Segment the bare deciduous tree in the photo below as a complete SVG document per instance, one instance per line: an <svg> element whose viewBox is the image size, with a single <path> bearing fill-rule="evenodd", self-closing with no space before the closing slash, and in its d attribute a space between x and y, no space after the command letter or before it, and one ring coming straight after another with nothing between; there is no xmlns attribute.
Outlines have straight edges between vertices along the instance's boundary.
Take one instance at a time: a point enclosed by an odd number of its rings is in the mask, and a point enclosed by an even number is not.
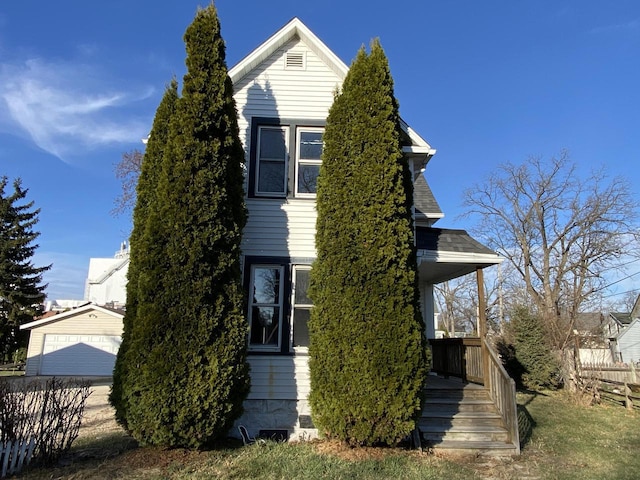
<svg viewBox="0 0 640 480"><path fill-rule="evenodd" d="M477 289L473 275L466 275L435 285L434 288L435 297L441 316L441 327L445 330L449 336L453 337L456 332L472 332L476 330L477 308Z"/></svg>
<svg viewBox="0 0 640 480"><path fill-rule="evenodd" d="M558 157L545 161L534 156L518 166L510 163L502 165L482 184L475 185L464 193L465 205L470 208L466 215L478 215L481 220L477 230L491 247L506 258L544 321L547 332L555 348L564 348L570 339L577 313L590 304L607 285L608 281L628 263L629 255L638 255L639 230L636 221L638 217L638 202L634 198L628 181L620 176L609 180L602 170L581 178L576 165L570 162L567 152L563 151Z"/></svg>
<svg viewBox="0 0 640 480"><path fill-rule="evenodd" d="M111 211L112 215L117 216L132 211L135 204L136 194L136 187L141 170L144 153L136 149L129 152L124 152L121 159L114 167L116 178L121 181L122 191L120 195L114 200L114 207Z"/></svg>
<svg viewBox="0 0 640 480"><path fill-rule="evenodd" d="M451 337L456 332L463 332L469 334L477 334L478 326L478 292L476 275L473 273L434 285L434 298L441 314L441 326ZM485 308L485 315L492 329L497 332L501 330L500 321L500 302L499 291L500 285L496 270L492 269L490 274L484 276Z"/></svg>

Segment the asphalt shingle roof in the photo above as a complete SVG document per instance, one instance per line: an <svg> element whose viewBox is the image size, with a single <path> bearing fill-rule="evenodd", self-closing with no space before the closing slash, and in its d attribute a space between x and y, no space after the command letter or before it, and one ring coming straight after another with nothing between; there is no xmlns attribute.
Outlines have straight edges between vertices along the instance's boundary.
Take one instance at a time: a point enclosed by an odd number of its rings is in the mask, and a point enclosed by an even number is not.
<svg viewBox="0 0 640 480"><path fill-rule="evenodd" d="M433 216L433 214L442 214L442 211L431 190L423 174L420 174L414 183L414 202L416 213L416 215L422 214L427 217Z"/></svg>
<svg viewBox="0 0 640 480"><path fill-rule="evenodd" d="M416 244L418 249L437 251L442 251L466 253L491 254L495 254L495 252L471 237L465 230L451 229L445 229L429 227L416 227Z"/></svg>

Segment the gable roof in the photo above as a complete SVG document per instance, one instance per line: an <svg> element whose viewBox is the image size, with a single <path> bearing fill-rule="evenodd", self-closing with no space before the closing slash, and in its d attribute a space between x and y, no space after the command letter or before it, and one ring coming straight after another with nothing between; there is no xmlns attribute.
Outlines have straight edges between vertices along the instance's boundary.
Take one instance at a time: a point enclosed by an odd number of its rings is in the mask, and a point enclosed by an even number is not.
<svg viewBox="0 0 640 480"><path fill-rule="evenodd" d="M617 323L621 325L628 325L631 323L632 317L631 319L631 314L628 312L610 312L609 314L612 319Z"/></svg>
<svg viewBox="0 0 640 480"><path fill-rule="evenodd" d="M635 319L636 318L640 318L640 294L638 294L638 296L635 301L631 311L631 317Z"/></svg>
<svg viewBox="0 0 640 480"><path fill-rule="evenodd" d="M297 38L301 40L342 80L346 77L349 67L334 53L298 18L294 17L264 42L242 59L228 71L231 81L235 84L247 75L281 47L288 42ZM403 146L403 152L411 154L421 154L427 156L425 162L437 152L404 121L400 118L400 124L403 131L410 139L411 145Z"/></svg>
<svg viewBox="0 0 640 480"><path fill-rule="evenodd" d="M301 40L317 55L343 80L349 69L323 42L296 17L294 17L280 29L259 46L247 55L229 70L229 76L234 84L240 80L286 43L296 38Z"/></svg>
<svg viewBox="0 0 640 480"><path fill-rule="evenodd" d="M42 317L38 319L20 326L20 330L28 330L46 324L56 322L91 311L97 311L122 319L124 316L124 312L109 308L100 306L90 303L80 307L54 315L43 318Z"/></svg>
<svg viewBox="0 0 640 480"><path fill-rule="evenodd" d="M640 324L640 318L635 318L628 326L620 331L615 337L618 341L627 334L627 332L633 331L636 327L636 325Z"/></svg>

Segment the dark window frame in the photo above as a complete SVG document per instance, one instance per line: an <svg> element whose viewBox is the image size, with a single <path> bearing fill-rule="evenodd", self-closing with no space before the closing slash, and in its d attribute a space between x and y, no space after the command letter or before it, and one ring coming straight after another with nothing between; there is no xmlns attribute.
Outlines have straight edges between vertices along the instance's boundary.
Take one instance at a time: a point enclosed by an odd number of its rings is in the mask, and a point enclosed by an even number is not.
<svg viewBox="0 0 640 480"><path fill-rule="evenodd" d="M253 117L251 121L250 154L248 176L248 198L254 198L277 199L288 199L293 198L300 199L315 200L315 195L311 194L304 194L296 196L295 192L296 186L298 137L297 133L299 129L310 128L324 128L327 122L323 120L316 120L288 118L283 119L270 117ZM260 127L283 127L288 128L288 137L287 141L288 149L285 162L286 182L286 191L282 194L258 193L257 177L258 167L258 139Z"/></svg>
<svg viewBox="0 0 640 480"><path fill-rule="evenodd" d="M307 352L307 347L293 348L293 317L295 302L293 297L294 291L294 271L298 269L311 270L311 263L295 261L289 257L277 257L245 256L243 270L243 285L246 293L245 314L248 322L251 321L250 312L253 302L251 298L252 272L256 267L282 267L283 271L282 278L280 279L283 298L281 310L281 322L279 330L280 340L279 338L280 347L276 349L251 344L251 326L249 322L249 330L247 338L248 346L248 354L253 355L293 355Z"/></svg>

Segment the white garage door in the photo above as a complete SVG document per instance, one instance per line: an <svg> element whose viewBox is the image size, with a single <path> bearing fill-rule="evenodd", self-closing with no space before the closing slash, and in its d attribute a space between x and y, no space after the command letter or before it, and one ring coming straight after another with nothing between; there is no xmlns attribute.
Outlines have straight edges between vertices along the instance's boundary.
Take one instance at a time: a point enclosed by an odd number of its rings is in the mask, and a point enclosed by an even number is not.
<svg viewBox="0 0 640 480"><path fill-rule="evenodd" d="M45 336L41 370L41 375L105 376L112 375L116 357L121 341L120 336L98 335L79 335L47 334Z"/></svg>

